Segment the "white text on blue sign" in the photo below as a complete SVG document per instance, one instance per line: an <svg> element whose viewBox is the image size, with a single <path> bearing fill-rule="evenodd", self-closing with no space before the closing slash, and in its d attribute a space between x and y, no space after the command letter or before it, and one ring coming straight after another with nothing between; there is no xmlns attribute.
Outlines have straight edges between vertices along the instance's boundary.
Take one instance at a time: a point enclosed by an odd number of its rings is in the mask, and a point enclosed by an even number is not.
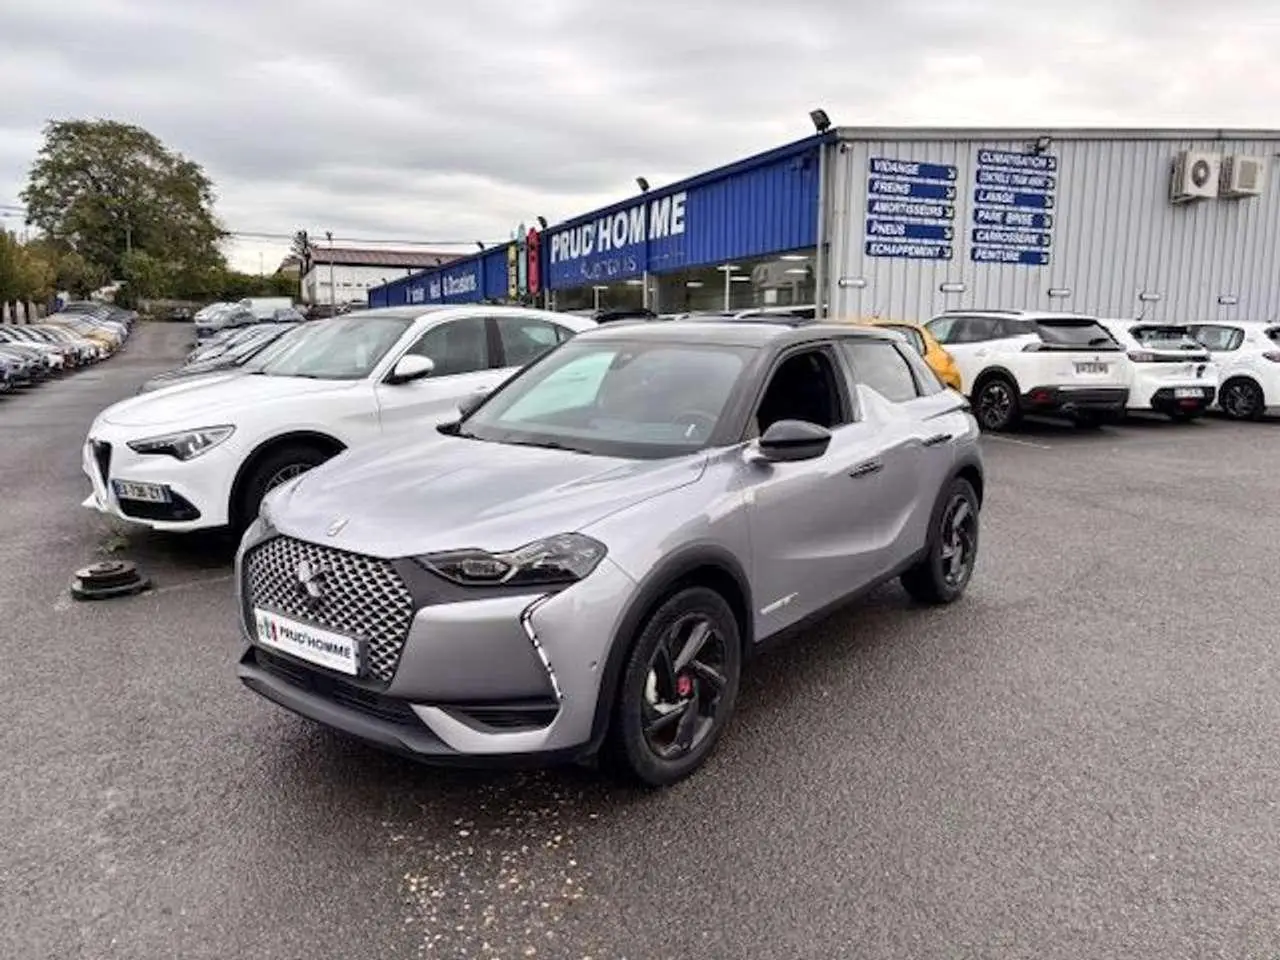
<svg viewBox="0 0 1280 960"><path fill-rule="evenodd" d="M681 192L600 217L596 220L563 230L553 235L550 242L550 263L555 264L620 249L645 242L680 235L685 232L685 213L687 192Z"/></svg>

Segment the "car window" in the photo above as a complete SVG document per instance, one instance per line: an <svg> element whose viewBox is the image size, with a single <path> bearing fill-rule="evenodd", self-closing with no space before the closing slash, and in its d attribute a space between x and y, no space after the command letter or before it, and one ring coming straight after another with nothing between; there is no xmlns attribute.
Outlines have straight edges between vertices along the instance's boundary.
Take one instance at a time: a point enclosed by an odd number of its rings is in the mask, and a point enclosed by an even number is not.
<svg viewBox="0 0 1280 960"><path fill-rule="evenodd" d="M718 428L754 349L734 346L678 344L623 340L571 340L518 375L459 425L460 435L494 442L561 447L599 455L646 458L680 455L704 448Z"/></svg>
<svg viewBox="0 0 1280 960"><path fill-rule="evenodd" d="M1280 344L1280 327L1272 327L1267 329L1266 334L1267 336L1273 343Z"/></svg>
<svg viewBox="0 0 1280 960"><path fill-rule="evenodd" d="M1043 319L1036 321L1036 331L1045 343L1059 346L1116 348L1118 344L1105 327L1095 321L1084 318L1071 318L1069 319Z"/></svg>
<svg viewBox="0 0 1280 960"><path fill-rule="evenodd" d="M422 336L407 352L430 358L435 365L432 376L436 377L463 374L489 369L490 361L485 318L472 317L446 322L434 327Z"/></svg>
<svg viewBox="0 0 1280 960"><path fill-rule="evenodd" d="M496 318L503 355L503 366L525 366L567 338L562 328L550 322L531 318L505 317Z"/></svg>
<svg viewBox="0 0 1280 960"><path fill-rule="evenodd" d="M1153 348L1183 350L1197 349L1204 350L1203 346L1195 341L1187 327L1174 325L1140 325L1129 328L1129 333L1139 344Z"/></svg>
<svg viewBox="0 0 1280 960"><path fill-rule="evenodd" d="M950 338L954 332L956 323L961 318L953 316L945 316L930 320L925 326L939 343L944 344L951 342Z"/></svg>
<svg viewBox="0 0 1280 960"><path fill-rule="evenodd" d="M928 396L944 391L946 387L937 374L922 356L908 349L898 348L914 375L918 392L922 396Z"/></svg>
<svg viewBox="0 0 1280 960"><path fill-rule="evenodd" d="M915 399L919 395L915 378L907 361L894 345L885 341L846 339L841 342L841 347L851 365L857 382L872 389L891 402L903 402Z"/></svg>
<svg viewBox="0 0 1280 960"><path fill-rule="evenodd" d="M910 343L917 353L923 356L928 351L923 337L918 330L912 327L904 325L888 324L884 324L885 327L903 335L906 340Z"/></svg>
<svg viewBox="0 0 1280 960"><path fill-rule="evenodd" d="M1244 339L1244 331L1237 327L1221 325L1197 325L1190 328L1194 338L1208 349L1215 352L1232 351L1240 347Z"/></svg>
<svg viewBox="0 0 1280 960"><path fill-rule="evenodd" d="M951 343L974 343L992 340L1004 335L1001 320L993 317L962 317L952 333Z"/></svg>
<svg viewBox="0 0 1280 960"><path fill-rule="evenodd" d="M851 421L840 386L839 375L826 348L801 350L785 358L772 375L756 411L753 436L762 434L773 424L781 420L797 420L832 429Z"/></svg>

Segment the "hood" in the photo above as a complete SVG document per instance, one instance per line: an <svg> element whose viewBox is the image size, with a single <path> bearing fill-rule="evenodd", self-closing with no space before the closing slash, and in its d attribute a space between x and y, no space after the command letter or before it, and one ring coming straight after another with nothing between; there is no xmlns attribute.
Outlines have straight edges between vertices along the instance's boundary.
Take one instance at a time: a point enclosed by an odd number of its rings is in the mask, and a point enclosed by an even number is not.
<svg viewBox="0 0 1280 960"><path fill-rule="evenodd" d="M239 411L280 400L348 388L363 381L336 381L270 376L227 376L195 381L187 385L175 384L179 389L154 391L119 402L102 412L101 420L119 426L199 427L235 420Z"/></svg>
<svg viewBox="0 0 1280 960"><path fill-rule="evenodd" d="M139 390L139 394L165 390L171 396L179 391L199 387L217 381L225 380L242 374L241 370L211 370L203 372L188 372L183 370L159 375L145 382Z"/></svg>
<svg viewBox="0 0 1280 960"><path fill-rule="evenodd" d="M617 511L696 481L704 471L706 454L663 460L623 460L568 452L439 436L409 445L385 442L351 451L311 471L271 496L263 510L283 534L354 552L393 558L461 548L507 550L553 534L579 531ZM335 536L327 535L332 524L347 521Z"/></svg>

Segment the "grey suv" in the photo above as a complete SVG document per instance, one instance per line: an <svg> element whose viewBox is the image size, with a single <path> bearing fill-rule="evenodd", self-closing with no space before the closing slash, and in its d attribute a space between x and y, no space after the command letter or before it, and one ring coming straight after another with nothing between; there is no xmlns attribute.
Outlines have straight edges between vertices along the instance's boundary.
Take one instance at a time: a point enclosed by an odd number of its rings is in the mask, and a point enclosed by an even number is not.
<svg viewBox="0 0 1280 960"><path fill-rule="evenodd" d="M515 375L488 397L467 402L457 423L343 454L271 493L239 547L237 581L248 646L238 672L249 688L293 711L390 749L434 762L580 759L597 753L645 783L663 786L689 773L705 759L733 711L743 660L765 641L894 576L920 602L947 603L962 595L975 566L983 485L977 426L963 397L945 388L896 332L782 319L608 325L579 334Z"/></svg>

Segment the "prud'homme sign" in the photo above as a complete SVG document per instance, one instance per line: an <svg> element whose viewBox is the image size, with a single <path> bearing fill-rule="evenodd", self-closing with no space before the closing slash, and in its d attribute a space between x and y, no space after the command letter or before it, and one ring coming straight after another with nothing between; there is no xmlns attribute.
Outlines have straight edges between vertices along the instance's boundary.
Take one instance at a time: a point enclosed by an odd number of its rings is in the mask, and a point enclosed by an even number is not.
<svg viewBox="0 0 1280 960"><path fill-rule="evenodd" d="M683 191L634 205L557 232L549 238L548 262L551 275L564 278L569 271L575 272L586 282L637 273L644 269L643 256L645 243L685 234L687 193ZM573 264L579 264L579 271L573 271Z"/></svg>

